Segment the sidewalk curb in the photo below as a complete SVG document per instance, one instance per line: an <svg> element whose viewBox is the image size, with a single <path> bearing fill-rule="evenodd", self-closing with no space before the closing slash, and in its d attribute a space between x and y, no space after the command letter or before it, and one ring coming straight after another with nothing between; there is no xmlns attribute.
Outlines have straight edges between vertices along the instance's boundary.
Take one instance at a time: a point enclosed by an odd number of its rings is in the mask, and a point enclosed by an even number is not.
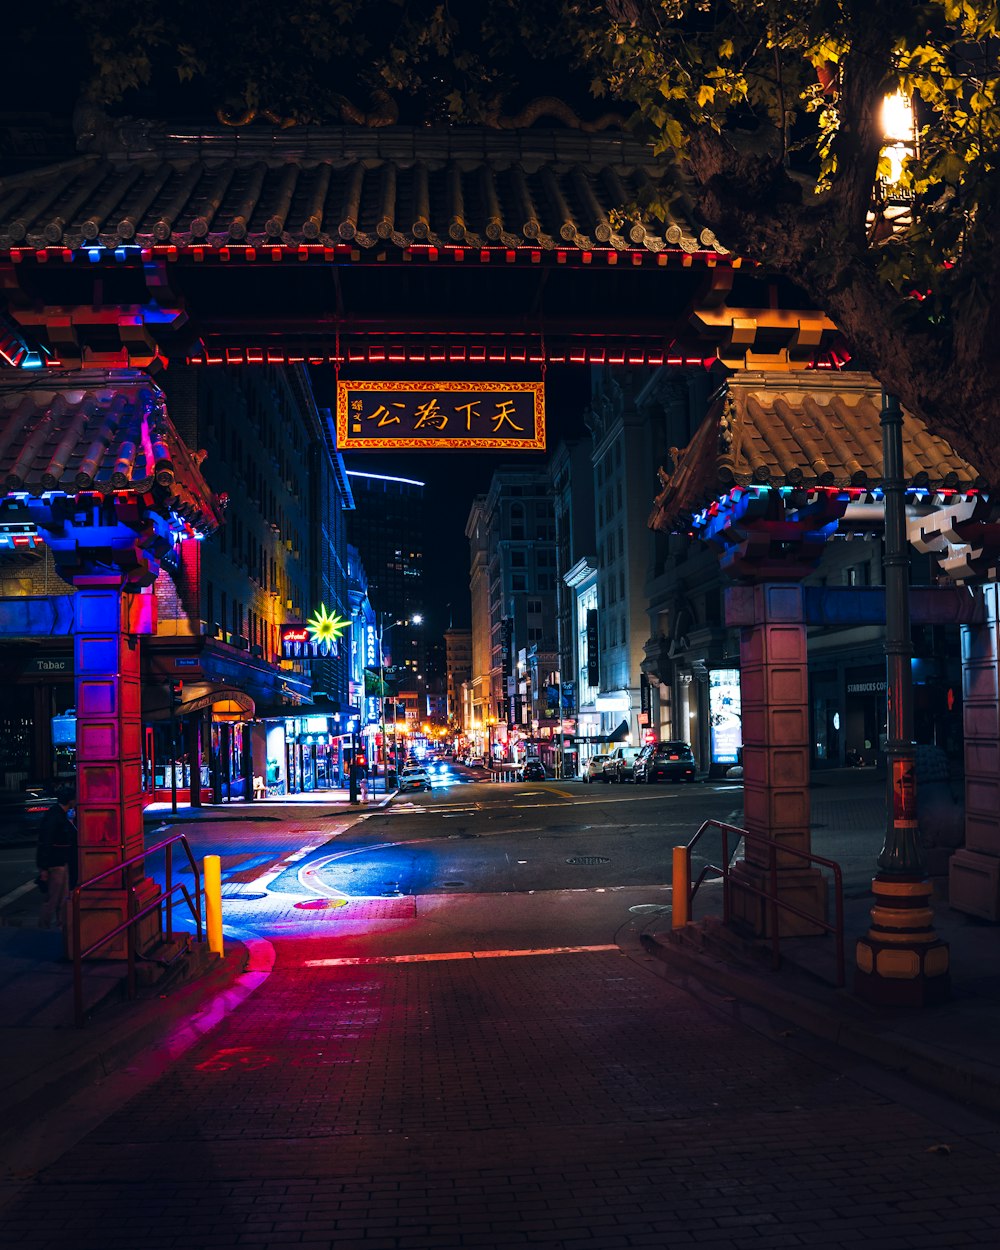
<svg viewBox="0 0 1000 1250"><path fill-rule="evenodd" d="M0 1135L0 1162L17 1142L18 1132L47 1112L57 1108L87 1086L121 1071L140 1055L144 1055L142 1067L173 1061L262 984L273 966L273 947L256 939L232 941L229 953L202 973L174 987L164 999L149 999L140 1004L122 1004L122 1017L105 1030L99 1017L83 1029L81 1046L25 1076L5 1091L2 1115L4 1127ZM191 1000L205 998L205 1003L192 1004ZM179 1016L184 1023L172 1024ZM67 1027L67 1035L78 1032Z"/></svg>
<svg viewBox="0 0 1000 1250"><path fill-rule="evenodd" d="M1000 1112L1000 1070L957 1055L946 1056L913 1040L894 1033L881 1033L861 1022L845 1020L832 1010L773 985L762 982L750 969L743 969L659 941L648 935L641 935L642 948L653 957L737 999L767 1011L821 1039L966 1104Z"/></svg>

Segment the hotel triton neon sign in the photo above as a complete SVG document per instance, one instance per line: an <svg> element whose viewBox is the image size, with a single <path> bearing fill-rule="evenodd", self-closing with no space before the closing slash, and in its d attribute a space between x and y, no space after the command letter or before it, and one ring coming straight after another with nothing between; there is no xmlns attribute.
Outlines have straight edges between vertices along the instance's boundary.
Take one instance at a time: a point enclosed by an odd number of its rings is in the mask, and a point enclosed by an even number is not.
<svg viewBox="0 0 1000 1250"><path fill-rule="evenodd" d="M283 659L305 659L337 655L339 641L350 622L335 612L329 612L325 604L321 605L305 624L289 624L281 627L281 648Z"/></svg>

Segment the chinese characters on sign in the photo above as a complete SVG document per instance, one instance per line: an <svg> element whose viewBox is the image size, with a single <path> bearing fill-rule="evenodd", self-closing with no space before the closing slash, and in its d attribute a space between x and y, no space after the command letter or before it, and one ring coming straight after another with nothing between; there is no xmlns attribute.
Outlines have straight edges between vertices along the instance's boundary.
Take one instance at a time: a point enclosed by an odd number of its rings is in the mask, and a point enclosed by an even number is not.
<svg viewBox="0 0 1000 1250"><path fill-rule="evenodd" d="M543 382L374 382L340 381L337 387L337 439L339 449L468 449L545 450L544 386Z"/></svg>

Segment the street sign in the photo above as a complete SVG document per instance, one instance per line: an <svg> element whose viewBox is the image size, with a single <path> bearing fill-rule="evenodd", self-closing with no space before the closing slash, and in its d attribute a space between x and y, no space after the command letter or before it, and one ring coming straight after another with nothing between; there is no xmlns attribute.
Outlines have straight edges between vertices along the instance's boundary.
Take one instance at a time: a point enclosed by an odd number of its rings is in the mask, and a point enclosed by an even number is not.
<svg viewBox="0 0 1000 1250"><path fill-rule="evenodd" d="M479 382L339 381L337 387L337 442L339 450L454 449L545 450L544 382Z"/></svg>

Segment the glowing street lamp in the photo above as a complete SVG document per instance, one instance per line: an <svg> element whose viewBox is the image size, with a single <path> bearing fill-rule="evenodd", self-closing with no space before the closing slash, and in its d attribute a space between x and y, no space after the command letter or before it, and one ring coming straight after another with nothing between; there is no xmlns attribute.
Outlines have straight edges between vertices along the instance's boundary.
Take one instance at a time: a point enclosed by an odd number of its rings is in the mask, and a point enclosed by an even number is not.
<svg viewBox="0 0 1000 1250"><path fill-rule="evenodd" d="M881 413L884 509L885 646L887 682L886 763L886 831L872 886L875 902L871 912L872 923L866 935L857 941L855 988L860 997L879 1004L918 1005L939 1001L949 994L949 947L934 934L931 894L920 847L916 800L916 765L913 729L912 643L909 600L909 564L906 541L905 487L901 406L896 396L883 391ZM916 150L911 103L906 97L887 97L882 119L891 152L895 148L900 164Z"/></svg>
<svg viewBox="0 0 1000 1250"><path fill-rule="evenodd" d="M888 201L909 201L913 194L904 184L904 170L906 162L917 155L917 131L912 99L904 93L898 92L885 97L881 111L881 127L886 143L881 152L883 166L888 165L887 171L879 181L884 199Z"/></svg>

